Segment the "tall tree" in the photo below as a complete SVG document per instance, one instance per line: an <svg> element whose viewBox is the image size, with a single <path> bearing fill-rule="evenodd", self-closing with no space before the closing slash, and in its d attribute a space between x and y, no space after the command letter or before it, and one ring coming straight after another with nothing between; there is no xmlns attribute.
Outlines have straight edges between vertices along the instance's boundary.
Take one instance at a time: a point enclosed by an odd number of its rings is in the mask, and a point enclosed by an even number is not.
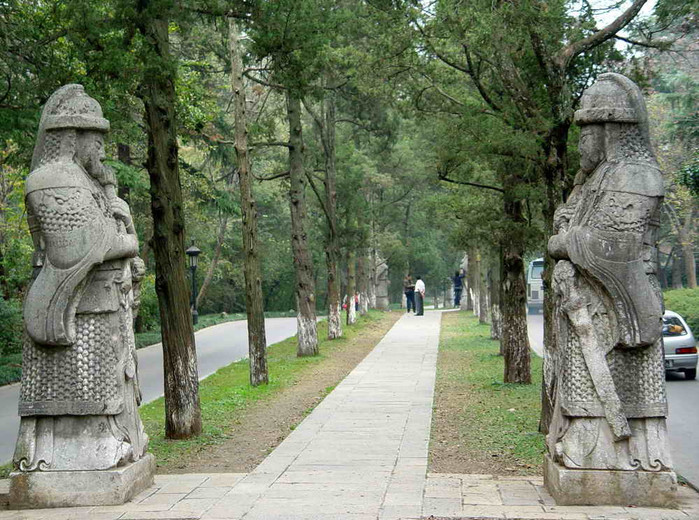
<svg viewBox="0 0 699 520"><path fill-rule="evenodd" d="M295 92L287 90L287 114L289 125L289 167L290 187L289 196L291 215L291 239L296 278L297 326L298 347L297 356L310 356L318 354L318 344L315 307L316 301L315 285L312 260L309 249L306 227L306 178L303 151L303 142L300 99Z"/></svg>
<svg viewBox="0 0 699 520"><path fill-rule="evenodd" d="M248 152L246 102L245 88L243 76L242 42L235 18L229 18L229 42L231 62L231 83L234 99L235 137L235 148L238 161L238 172L241 202L246 304L249 351L250 381L252 386L268 383L268 376L266 358L266 341L259 248L257 233L257 212L253 192Z"/></svg>
<svg viewBox="0 0 699 520"><path fill-rule="evenodd" d="M143 69L143 83L138 93L143 103L148 139L146 166L149 174L153 231L152 247L156 266L156 289L159 305L164 359L166 434L167 438L182 439L198 435L202 431L196 350L185 269L185 220L179 171L175 88L177 65L170 51L168 9L165 2L154 0L141 0L137 5L134 23L143 38L141 57Z"/></svg>

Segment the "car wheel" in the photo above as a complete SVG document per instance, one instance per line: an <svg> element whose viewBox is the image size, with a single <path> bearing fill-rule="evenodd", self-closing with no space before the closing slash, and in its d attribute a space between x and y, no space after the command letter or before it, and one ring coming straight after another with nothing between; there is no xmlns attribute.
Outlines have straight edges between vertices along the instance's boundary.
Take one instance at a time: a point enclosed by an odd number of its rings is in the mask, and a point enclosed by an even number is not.
<svg viewBox="0 0 699 520"><path fill-rule="evenodd" d="M697 370L696 368L694 369L688 369L684 371L685 377L688 380L695 380L697 375Z"/></svg>

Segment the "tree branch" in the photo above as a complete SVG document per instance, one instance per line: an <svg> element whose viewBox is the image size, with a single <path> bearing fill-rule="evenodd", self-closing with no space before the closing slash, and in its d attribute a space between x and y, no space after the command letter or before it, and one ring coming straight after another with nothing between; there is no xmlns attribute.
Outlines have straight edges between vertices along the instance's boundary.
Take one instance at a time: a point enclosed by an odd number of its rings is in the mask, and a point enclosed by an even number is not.
<svg viewBox="0 0 699 520"><path fill-rule="evenodd" d="M585 38L572 43L561 50L556 57L556 61L562 70L567 70L570 66L574 58L587 51L598 46L613 37L633 20L646 2L648 0L635 0L631 6L611 23L602 29Z"/></svg>
<svg viewBox="0 0 699 520"><path fill-rule="evenodd" d="M664 50L668 50L669 47L671 47L671 43L666 41L658 42L655 43L651 42L644 42L623 37L618 35L614 35L613 37L618 40L628 43L632 45L638 46L646 48L650 48Z"/></svg>
<svg viewBox="0 0 699 520"><path fill-rule="evenodd" d="M321 195L314 182L311 174L306 170L305 173L307 179L310 185L318 200L333 234L337 236L337 231L334 219L331 219L330 215L329 210L324 199Z"/></svg>
<svg viewBox="0 0 699 520"><path fill-rule="evenodd" d="M268 181L273 180L278 178L287 177L290 175L290 171L286 171L284 172L266 177L258 176L254 174L252 175L256 178L255 179L261 182L264 181Z"/></svg>
<svg viewBox="0 0 699 520"><path fill-rule="evenodd" d="M504 193L503 189L498 187L480 184L471 182L454 180L444 176L439 175L440 180L456 184L469 186L496 191L500 193Z"/></svg>
<svg viewBox="0 0 699 520"><path fill-rule="evenodd" d="M250 148L265 147L283 147L290 148L292 145L288 142L261 142L259 143L251 143L247 146Z"/></svg>

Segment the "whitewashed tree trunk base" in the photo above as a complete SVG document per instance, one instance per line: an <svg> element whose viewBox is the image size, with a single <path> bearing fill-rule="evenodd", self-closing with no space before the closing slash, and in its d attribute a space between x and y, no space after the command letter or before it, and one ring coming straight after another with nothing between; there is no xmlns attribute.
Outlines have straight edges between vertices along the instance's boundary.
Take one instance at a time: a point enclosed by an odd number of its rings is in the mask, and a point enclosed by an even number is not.
<svg viewBox="0 0 699 520"><path fill-rule="evenodd" d="M328 319L328 339L335 339L341 337L343 333L342 329L341 310L341 306L339 303L335 306L330 308Z"/></svg>
<svg viewBox="0 0 699 520"><path fill-rule="evenodd" d="M297 317L298 357L312 356L318 354L318 348L317 329L315 320L305 317L298 313Z"/></svg>

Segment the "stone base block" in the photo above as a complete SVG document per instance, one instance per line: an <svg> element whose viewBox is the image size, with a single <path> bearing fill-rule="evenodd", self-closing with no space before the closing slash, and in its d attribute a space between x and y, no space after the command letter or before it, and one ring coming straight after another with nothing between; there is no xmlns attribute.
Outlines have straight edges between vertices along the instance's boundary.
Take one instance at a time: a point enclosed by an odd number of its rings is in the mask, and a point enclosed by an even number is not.
<svg viewBox="0 0 699 520"><path fill-rule="evenodd" d="M148 454L138 461L123 467L101 471L13 472L10 477L9 509L29 509L86 506L117 505L123 504L142 491L154 484L155 460L152 454Z"/></svg>
<svg viewBox="0 0 699 520"><path fill-rule="evenodd" d="M603 505L656 507L665 508L678 508L676 474L671 471L656 472L572 469L566 468L555 462L546 453L544 465L544 480L545 486L558 505L580 505L599 506Z"/></svg>

